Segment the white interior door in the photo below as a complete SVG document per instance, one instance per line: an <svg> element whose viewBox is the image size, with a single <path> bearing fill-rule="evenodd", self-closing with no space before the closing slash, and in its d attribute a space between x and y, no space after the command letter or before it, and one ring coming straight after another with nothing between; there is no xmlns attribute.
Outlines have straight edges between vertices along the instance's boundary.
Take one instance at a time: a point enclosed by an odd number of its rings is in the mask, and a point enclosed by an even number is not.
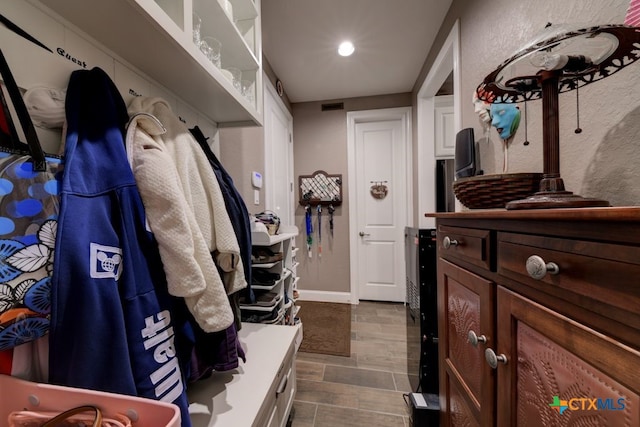
<svg viewBox="0 0 640 427"><path fill-rule="evenodd" d="M356 219L352 232L351 240L355 245L355 260L352 258L352 270L356 268L356 278L358 299L405 302L404 227L409 223L410 207L410 194L409 129L408 124L409 116L397 116L398 109L392 109L390 116L370 121L354 121L354 183L349 186L355 190L351 199L355 201L356 206L350 208Z"/></svg>
<svg viewBox="0 0 640 427"><path fill-rule="evenodd" d="M292 139L292 117L277 95L274 88L265 77L264 118L265 144L265 172L264 176L265 188L265 209L270 210L278 215L282 225L293 225L293 162Z"/></svg>

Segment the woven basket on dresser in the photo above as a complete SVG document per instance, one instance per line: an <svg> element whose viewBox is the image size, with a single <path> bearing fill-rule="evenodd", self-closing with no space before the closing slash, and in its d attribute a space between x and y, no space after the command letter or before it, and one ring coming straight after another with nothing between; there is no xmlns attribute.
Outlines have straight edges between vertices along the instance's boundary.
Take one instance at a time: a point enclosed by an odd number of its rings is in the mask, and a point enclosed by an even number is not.
<svg viewBox="0 0 640 427"><path fill-rule="evenodd" d="M525 198L530 196L539 191L539 185L543 175L542 173L515 173L511 174L504 174L482 175L471 177L457 179L453 184L454 193L460 202L469 209L480 209L503 208L508 202Z"/></svg>

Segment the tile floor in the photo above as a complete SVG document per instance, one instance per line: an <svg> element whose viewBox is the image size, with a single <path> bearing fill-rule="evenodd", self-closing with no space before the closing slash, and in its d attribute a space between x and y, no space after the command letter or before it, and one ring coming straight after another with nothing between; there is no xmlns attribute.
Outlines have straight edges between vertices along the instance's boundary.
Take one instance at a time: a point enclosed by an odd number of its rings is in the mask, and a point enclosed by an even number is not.
<svg viewBox="0 0 640 427"><path fill-rule="evenodd" d="M352 305L351 357L342 357L299 352L296 360L297 390L291 427L409 427L408 411L402 394L412 392L408 374L406 315L405 304L361 301L358 305Z"/></svg>

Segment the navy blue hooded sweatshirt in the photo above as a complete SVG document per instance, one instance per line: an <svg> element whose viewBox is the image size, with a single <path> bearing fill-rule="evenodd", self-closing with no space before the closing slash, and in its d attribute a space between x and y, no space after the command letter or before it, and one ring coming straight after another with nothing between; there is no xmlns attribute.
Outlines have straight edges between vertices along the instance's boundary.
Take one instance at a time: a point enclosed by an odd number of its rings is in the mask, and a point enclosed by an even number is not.
<svg viewBox="0 0 640 427"><path fill-rule="evenodd" d="M176 347L180 348L181 330L173 318L163 270L155 241L145 226L144 208L125 152L124 129L128 119L125 103L110 78L100 69L73 71L67 91L66 110L68 128L65 149L65 159L52 288L52 314L50 336L50 379L52 383L145 397L177 404L181 408L182 426L191 426L187 410L186 385Z"/></svg>

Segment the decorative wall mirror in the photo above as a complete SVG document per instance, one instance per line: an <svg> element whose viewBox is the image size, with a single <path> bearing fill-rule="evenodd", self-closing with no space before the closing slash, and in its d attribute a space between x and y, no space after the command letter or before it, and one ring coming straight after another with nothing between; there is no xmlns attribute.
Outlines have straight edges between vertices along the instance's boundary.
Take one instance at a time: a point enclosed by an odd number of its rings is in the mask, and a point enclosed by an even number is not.
<svg viewBox="0 0 640 427"><path fill-rule="evenodd" d="M342 174L331 175L323 171L319 170L310 175L299 175L299 205L332 205L336 206L341 204L342 200Z"/></svg>

